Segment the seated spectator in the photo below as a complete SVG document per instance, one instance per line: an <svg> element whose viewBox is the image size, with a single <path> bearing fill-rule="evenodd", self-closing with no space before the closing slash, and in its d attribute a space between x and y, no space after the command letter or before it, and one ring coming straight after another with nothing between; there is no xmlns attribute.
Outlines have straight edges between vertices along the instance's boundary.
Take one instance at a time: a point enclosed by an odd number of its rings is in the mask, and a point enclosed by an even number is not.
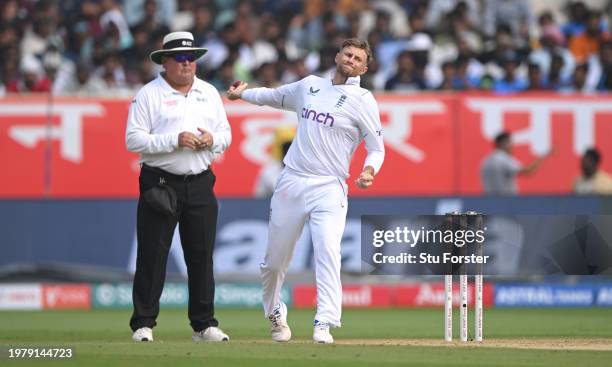
<svg viewBox="0 0 612 367"><path fill-rule="evenodd" d="M28 55L21 59L20 67L21 77L8 83L6 86L6 93L34 93L49 92L51 89L51 81L46 77L42 63L35 57L31 55Z"/></svg>
<svg viewBox="0 0 612 367"><path fill-rule="evenodd" d="M603 42L610 40L610 34L606 31L602 31L600 26L601 20L601 12L593 11L588 13L586 27L585 31L580 34L574 36L570 39L568 47L571 52L578 63L586 62L589 57L599 52L600 47Z"/></svg>
<svg viewBox="0 0 612 367"><path fill-rule="evenodd" d="M91 73L91 68L85 63L81 62L76 64L76 69L74 73L66 80L60 85L54 86L54 93L60 95L87 95L86 91L86 87L90 77Z"/></svg>
<svg viewBox="0 0 612 367"><path fill-rule="evenodd" d="M600 169L601 156L599 152L596 148L591 148L586 150L580 162L581 174L574 182L574 192L579 195L588 194L595 194L612 195L612 176L604 171Z"/></svg>
<svg viewBox="0 0 612 367"><path fill-rule="evenodd" d="M455 80L456 76L456 72L455 63L448 61L443 63L441 68L443 77L443 82L435 89L442 91L447 91L455 89L453 84Z"/></svg>
<svg viewBox="0 0 612 367"><path fill-rule="evenodd" d="M539 41L539 47L534 49L529 55L528 59L530 63L534 63L538 65L543 75L547 77L550 86L554 88L567 82L570 78L575 66L575 61L571 52L564 47L565 42L565 38L563 34L555 23L551 13L547 12L540 16L540 29L541 35ZM561 57L561 65L557 64L553 66L553 59L557 56ZM553 70L557 66L562 66L557 70Z"/></svg>
<svg viewBox="0 0 612 367"><path fill-rule="evenodd" d="M130 31L126 20L119 6L116 2L116 0L101 0L101 8L102 14L99 21L103 32L107 32L113 26L112 33L115 38L116 50L122 50L130 47L133 42L132 35Z"/></svg>
<svg viewBox="0 0 612 367"><path fill-rule="evenodd" d="M612 41L608 41L602 45L600 50L598 59L601 70L601 77L600 77L597 85L597 89L601 91L612 91Z"/></svg>
<svg viewBox="0 0 612 367"><path fill-rule="evenodd" d="M580 92L584 93L587 92L591 92L588 87L586 83L588 72L588 64L580 64L577 65L571 78L568 84L562 86L558 88L558 91L563 92Z"/></svg>
<svg viewBox="0 0 612 367"><path fill-rule="evenodd" d="M211 84L215 86L218 90L222 90L226 89L237 79L234 74L234 63L229 59L224 61L218 69L211 73L209 77L204 77L201 79L209 80Z"/></svg>
<svg viewBox="0 0 612 367"><path fill-rule="evenodd" d="M565 12L568 19L567 23L562 26L562 31L567 39L570 39L574 36L580 34L584 32L586 28L586 21L589 10L587 6L581 1L569 1L565 8Z"/></svg>
<svg viewBox="0 0 612 367"><path fill-rule="evenodd" d="M132 46L121 51L120 56L126 71L126 81L132 84L138 84L140 82L140 72L143 60L148 59L148 55L154 50L151 47L149 35L144 28L136 26L137 27L132 28L133 42Z"/></svg>
<svg viewBox="0 0 612 367"><path fill-rule="evenodd" d="M528 85L527 81L520 77L518 77L516 71L520 64L516 56L508 56L503 65L504 77L495 80L493 90L500 93L512 93L522 91L526 89Z"/></svg>
<svg viewBox="0 0 612 367"><path fill-rule="evenodd" d="M138 26L144 28L148 34L166 34L171 31L164 17L170 15L167 13L160 12L159 5L162 4L171 4L175 2L171 1L164 1L150 0L144 0L144 7L139 9L144 9L144 15L138 24ZM137 3L132 0L131 1L127 1L127 3ZM172 11L175 12L175 6Z"/></svg>
<svg viewBox="0 0 612 367"><path fill-rule="evenodd" d="M453 90L468 90L475 89L479 85L480 81L480 77L474 72L470 73L469 71L471 62L477 62L465 56L460 56L454 61L455 69L455 77L453 83Z"/></svg>
<svg viewBox="0 0 612 367"><path fill-rule="evenodd" d="M542 74L539 65L535 64L528 64L528 84L527 91L541 91L549 89L546 82L545 78Z"/></svg>
<svg viewBox="0 0 612 367"><path fill-rule="evenodd" d="M271 63L265 62L259 67L255 73L256 78L253 84L261 87L274 88L280 86L280 83L275 63Z"/></svg>
<svg viewBox="0 0 612 367"><path fill-rule="evenodd" d="M413 57L410 51L402 51L397 58L397 69L395 73L385 84L385 90L390 91L414 91L426 89L425 83L422 77L418 74Z"/></svg>
<svg viewBox="0 0 612 367"><path fill-rule="evenodd" d="M495 80L492 75L488 74L484 74L480 80L478 85L478 89L481 90L486 91L490 91L494 90Z"/></svg>
<svg viewBox="0 0 612 367"><path fill-rule="evenodd" d="M425 23L428 30L436 32L440 31L447 25L447 21L451 16L451 14L458 15L457 13L461 12L464 15L470 26L474 26L480 23L479 14L479 1L475 0L430 0L428 4L427 13L425 19Z"/></svg>
<svg viewBox="0 0 612 367"><path fill-rule="evenodd" d="M553 53L549 68L549 71L547 75L547 82L550 87L555 90L560 88L563 86L568 84L571 79L571 74L567 77L562 70L566 69L565 65L566 65L564 57L557 53ZM573 74L573 68L572 71Z"/></svg>
<svg viewBox="0 0 612 367"><path fill-rule="evenodd" d="M509 27L513 38L520 49L528 45L528 41L530 37L529 33L532 28L534 21L532 11L527 0L486 0L484 4L483 21L484 24L483 29L486 36L492 37L500 25L504 24Z"/></svg>

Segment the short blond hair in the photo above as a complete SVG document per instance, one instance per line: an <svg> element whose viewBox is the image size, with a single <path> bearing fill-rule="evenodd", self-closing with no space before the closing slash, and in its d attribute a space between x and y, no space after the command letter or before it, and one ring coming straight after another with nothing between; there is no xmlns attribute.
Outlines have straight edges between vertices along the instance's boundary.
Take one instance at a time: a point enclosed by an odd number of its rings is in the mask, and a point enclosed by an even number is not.
<svg viewBox="0 0 612 367"><path fill-rule="evenodd" d="M373 59L373 54L371 48L369 44L366 40L362 40L357 38L351 38L344 40L341 46L340 51L347 47L352 46L361 49L365 51L367 57L366 64L369 64Z"/></svg>

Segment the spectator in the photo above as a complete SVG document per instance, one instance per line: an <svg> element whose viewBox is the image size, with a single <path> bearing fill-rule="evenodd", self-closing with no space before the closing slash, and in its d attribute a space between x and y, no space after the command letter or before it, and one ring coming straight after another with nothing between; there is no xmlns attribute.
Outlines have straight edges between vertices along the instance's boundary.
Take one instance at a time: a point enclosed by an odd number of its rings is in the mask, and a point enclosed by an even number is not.
<svg viewBox="0 0 612 367"><path fill-rule="evenodd" d="M606 31L602 31L600 26L601 20L601 13L596 11L590 11L587 16L586 28L584 32L574 36L570 39L568 47L571 52L578 63L582 63L587 61L589 57L599 52L600 47L603 42L610 40L610 34Z"/></svg>
<svg viewBox="0 0 612 367"><path fill-rule="evenodd" d="M161 39L171 25L182 24L193 33L197 44L210 50L205 70L200 62L197 71L217 80L211 72L220 69L224 60L230 60L235 78L250 81L262 63L272 63L283 81L292 78L294 61L302 59L307 72L324 75L334 68L333 57L338 41L351 36L367 37L377 57L361 80L367 88L382 90L397 70L396 62L402 50L411 50L416 72L428 90L436 90L444 83L446 89L461 90L482 84L481 89L492 87L491 80L501 81L505 77L504 65L510 54L520 62L515 74L518 79L527 80L527 63L537 64L548 88L555 90L609 91L612 87L605 46L610 39L606 18L584 4L602 5L605 12L612 12L612 0L569 1L566 9L569 20L561 28L553 16L565 5L552 1L538 18L539 29L529 28L533 18L532 9L526 6L534 0L362 0L291 0L287 1L219 0L138 0L29 1L6 0L0 3L0 50L4 56L0 63L1 78L5 86L20 79L19 60L26 55L33 55L41 61L55 90L65 91L61 84L75 77L77 63L84 62L94 69L102 65L108 52L120 52L126 87L132 88L155 76L161 69L149 61L146 56L151 49L161 47ZM444 80L441 67L444 62L461 59L462 65L444 65L447 74L455 68L455 81ZM582 82L585 68L574 71L577 62L588 65L586 81ZM20 53L14 61L10 48L16 46ZM529 39L529 31L539 34L539 40ZM484 23L486 39L479 31L479 23ZM176 18L177 3L182 16Z"/></svg>
<svg viewBox="0 0 612 367"><path fill-rule="evenodd" d="M527 91L541 91L549 89L545 79L542 73L538 64L528 64L528 84Z"/></svg>
<svg viewBox="0 0 612 367"><path fill-rule="evenodd" d="M234 63L229 59L224 61L218 69L213 73L211 73L211 78L208 78L213 86L219 90L225 89L235 81L236 79L234 75Z"/></svg>
<svg viewBox="0 0 612 367"><path fill-rule="evenodd" d="M587 78L585 88L589 91L608 91L612 90L612 41L607 41L602 44L599 53L590 57L587 63L588 69Z"/></svg>
<svg viewBox="0 0 612 367"><path fill-rule="evenodd" d="M310 74L310 73L305 64L305 60L301 58L300 59L296 59L289 63L282 76L281 79L282 84L288 84L293 82L304 78ZM363 85L363 78L362 83Z"/></svg>
<svg viewBox="0 0 612 367"><path fill-rule="evenodd" d="M562 30L566 38L570 39L574 36L580 34L584 32L586 28L586 23L589 10L585 4L581 1L570 1L565 8L566 16L567 14L568 21L564 26L563 24Z"/></svg>
<svg viewBox="0 0 612 367"><path fill-rule="evenodd" d="M101 3L102 14L100 18L100 24L104 32L112 26L116 38L115 41L117 46L115 50L122 50L132 46L133 40L126 20L118 5L115 0L103 0Z"/></svg>
<svg viewBox="0 0 612 367"><path fill-rule="evenodd" d="M21 73L21 78L9 82L6 86L6 93L33 93L50 92L51 88L51 82L45 75L43 65L35 56L29 55L21 59L20 71Z"/></svg>
<svg viewBox="0 0 612 367"><path fill-rule="evenodd" d="M376 13L376 18L374 28L379 32L382 42L386 42L395 40L395 36L392 34L390 26L391 26L390 19L391 21L391 15L387 11L383 10L377 10Z"/></svg>
<svg viewBox="0 0 612 367"><path fill-rule="evenodd" d="M495 81L492 75L488 74L484 74L486 75L483 75L479 82L478 87L478 89L485 91L492 91L494 88Z"/></svg>
<svg viewBox="0 0 612 367"><path fill-rule="evenodd" d="M503 63L503 68L504 74L503 78L497 79L494 84L494 91L502 93L511 93L518 92L522 91L526 89L528 85L527 81L517 75L517 68L521 65L516 56L508 56Z"/></svg>
<svg viewBox="0 0 612 367"><path fill-rule="evenodd" d="M485 193L489 195L518 195L518 189L516 181L516 175L529 175L535 172L550 153L536 159L529 165L525 166L512 156L512 147L511 134L508 132L502 132L495 137L495 149L483 162L480 169L481 177L481 182Z"/></svg>
<svg viewBox="0 0 612 367"><path fill-rule="evenodd" d="M410 51L413 59L417 74L425 83L426 88L434 89L441 84L443 78L441 70L437 63L430 61L430 51L434 47L431 37L427 34L423 32L419 32L412 35L409 39L406 45L406 49Z"/></svg>
<svg viewBox="0 0 612 367"><path fill-rule="evenodd" d="M193 14L193 25L189 31L194 35L194 41L196 45L201 45L207 42L209 38L213 37L214 29L214 25L215 11L214 7L203 6L199 6L194 9Z"/></svg>
<svg viewBox="0 0 612 367"><path fill-rule="evenodd" d="M459 56L454 62L455 70L455 76L452 85L453 90L468 90L475 89L479 85L480 79L474 72L469 71L472 60L467 57L463 56Z"/></svg>
<svg viewBox="0 0 612 367"><path fill-rule="evenodd" d="M564 57L559 54L554 53L551 60L550 67L547 78L547 82L551 87L553 89L557 90L563 86L568 84L571 77L566 77L562 71L566 69L565 64L566 66ZM573 63L573 57L572 60Z"/></svg>
<svg viewBox="0 0 612 367"><path fill-rule="evenodd" d="M54 94L63 95L75 95L84 96L89 95L88 88L88 82L90 78L91 74L91 69L87 63L81 63L76 64L75 72L71 74L69 78L62 83L54 86Z"/></svg>
<svg viewBox="0 0 612 367"><path fill-rule="evenodd" d="M446 91L455 89L454 87L454 83L456 76L456 70L454 62L447 61L442 64L442 68L443 79L442 83L438 86L437 90Z"/></svg>
<svg viewBox="0 0 612 367"><path fill-rule="evenodd" d="M486 0L484 6L483 23L484 21L484 35L492 37L499 25L504 24L510 28L513 38L517 40L519 47L523 47L528 44L530 37L530 30L533 24L533 16L528 0Z"/></svg>
<svg viewBox="0 0 612 367"><path fill-rule="evenodd" d="M402 51L397 58L397 71L385 84L385 90L390 91L414 91L426 89L425 83L421 76L418 75L414 60L410 51Z"/></svg>
<svg viewBox="0 0 612 367"><path fill-rule="evenodd" d="M0 58L0 66L1 64L0 74L2 78L2 83L4 86L6 93L6 87L10 84L18 80L19 76L19 70L20 60L18 47L14 44L12 45L7 45L2 48L2 58Z"/></svg>
<svg viewBox="0 0 612 367"><path fill-rule="evenodd" d="M124 0L123 4L127 22L131 27L147 20L147 18L152 18L153 23L168 26L175 17L177 10L177 0ZM152 1L155 4L151 4Z"/></svg>
<svg viewBox="0 0 612 367"><path fill-rule="evenodd" d="M127 81L132 84L137 84L143 82L140 79L140 72L143 61L148 59L149 52L153 51L150 42L150 38L143 26L137 26L132 28L133 42L132 46L121 51L120 55L125 69Z"/></svg>
<svg viewBox="0 0 612 367"><path fill-rule="evenodd" d="M348 29L348 22L344 14L337 12L336 11L339 1L335 0L324 0L320 15L309 19L306 24L306 43L309 47L309 49L321 49L333 35L339 31Z"/></svg>
<svg viewBox="0 0 612 367"><path fill-rule="evenodd" d="M588 148L585 152L580 161L581 175L575 179L573 190L578 195L591 194L612 195L612 175L611 175L600 169L601 156L599 151L595 148Z"/></svg>
<svg viewBox="0 0 612 367"><path fill-rule="evenodd" d="M256 75L255 84L260 87L275 88L281 85L279 80L278 73L276 68L276 64L267 62L262 64L258 69L255 74Z"/></svg>
<svg viewBox="0 0 612 367"><path fill-rule="evenodd" d="M556 24L552 15L550 12L546 12L539 17L540 31L541 35L539 40L540 46L531 52L528 57L530 63L534 63L538 65L543 75L547 76L550 87L555 88L566 83L570 78L575 66L575 61L573 55L564 47L565 39L564 35ZM553 59L557 56L562 57L561 68L555 71L552 65Z"/></svg>
<svg viewBox="0 0 612 367"><path fill-rule="evenodd" d="M612 91L612 40L603 44L600 50L598 59L601 70L601 76L597 85L597 89L601 91Z"/></svg>
<svg viewBox="0 0 612 367"><path fill-rule="evenodd" d="M440 31L446 24L446 20L450 18L459 11L466 16L466 19L471 27L475 26L480 23L479 13L480 15L479 2L476 0L430 0L428 6L425 21L426 28L435 32Z"/></svg>
<svg viewBox="0 0 612 367"><path fill-rule="evenodd" d="M173 18L167 18L160 13L160 4L170 4L175 2L173 1L162 1L158 2L157 0L144 0L144 16L141 21L137 25L143 28L149 35L156 34L166 34L170 31L168 25L168 20ZM138 2L132 0L127 3Z"/></svg>
<svg viewBox="0 0 612 367"><path fill-rule="evenodd" d="M570 81L567 85L564 85L557 89L561 92L590 92L586 83L587 79L588 71L588 64L580 64L575 67L574 72Z"/></svg>
<svg viewBox="0 0 612 367"><path fill-rule="evenodd" d="M504 77L504 73L503 66L510 57L519 63L521 53L511 33L510 28L505 25L501 25L497 31L494 41L485 43L486 48L478 57L478 61L484 66L484 72L491 75L495 80Z"/></svg>

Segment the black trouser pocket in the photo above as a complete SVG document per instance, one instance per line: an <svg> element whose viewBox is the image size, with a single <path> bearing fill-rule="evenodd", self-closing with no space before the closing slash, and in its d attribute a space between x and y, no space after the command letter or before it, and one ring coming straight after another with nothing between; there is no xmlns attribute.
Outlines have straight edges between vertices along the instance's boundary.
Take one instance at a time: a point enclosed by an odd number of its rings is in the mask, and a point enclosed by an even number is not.
<svg viewBox="0 0 612 367"><path fill-rule="evenodd" d="M158 184L147 190L142 194L143 199L155 210L162 214L170 216L176 216L178 212L178 201L176 191L171 187L165 184L159 183Z"/></svg>

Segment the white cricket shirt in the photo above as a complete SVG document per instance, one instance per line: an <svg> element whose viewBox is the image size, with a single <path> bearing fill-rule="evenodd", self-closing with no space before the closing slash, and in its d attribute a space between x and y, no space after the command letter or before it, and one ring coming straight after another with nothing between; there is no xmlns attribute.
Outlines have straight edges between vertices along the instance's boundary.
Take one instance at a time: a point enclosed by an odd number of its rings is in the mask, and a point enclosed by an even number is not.
<svg viewBox="0 0 612 367"><path fill-rule="evenodd" d="M367 152L364 166L372 166L377 173L384 160L384 146L378 106L371 92L359 86L359 78L348 78L346 84L332 85L332 80L315 76L310 76L301 80L275 89L265 88L257 88L245 90L241 98L253 104L264 105L296 112L298 117L298 126L296 136L284 160L284 165L299 173L310 175L339 177L344 179L349 176L349 165L354 152L363 139Z"/></svg>
<svg viewBox="0 0 612 367"><path fill-rule="evenodd" d="M129 151L140 153L140 162L178 175L197 174L207 169L215 158L226 150L231 142L231 129L218 91L210 84L196 77L190 91L185 95L171 87L161 75L141 88L130 106L126 130L126 146ZM185 130L200 136L199 127L208 131L213 135L213 145L211 149L196 151L178 146L178 135Z"/></svg>

